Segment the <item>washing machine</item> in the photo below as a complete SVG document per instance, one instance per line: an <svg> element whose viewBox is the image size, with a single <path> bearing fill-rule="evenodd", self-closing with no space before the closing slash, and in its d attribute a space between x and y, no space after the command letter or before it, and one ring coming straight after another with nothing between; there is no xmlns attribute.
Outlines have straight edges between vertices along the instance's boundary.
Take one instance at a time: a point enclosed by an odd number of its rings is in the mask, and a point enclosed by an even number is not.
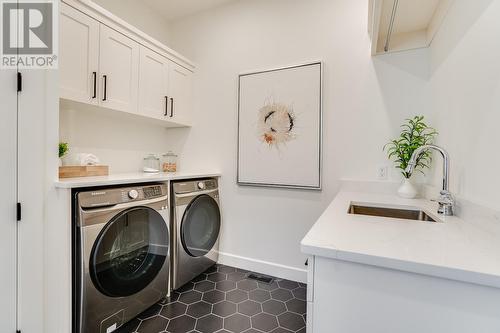
<svg viewBox="0 0 500 333"><path fill-rule="evenodd" d="M173 182L172 189L173 196L172 233L172 286L174 290L184 285L216 263L218 259L218 246L221 223L221 215L219 201L218 179L214 178Z"/></svg>
<svg viewBox="0 0 500 333"><path fill-rule="evenodd" d="M79 333L110 333L132 319L167 295L169 290L170 256L169 210L168 187L163 184L156 184L97 189L78 192L74 193L75 227L73 236L74 276L73 331Z"/></svg>

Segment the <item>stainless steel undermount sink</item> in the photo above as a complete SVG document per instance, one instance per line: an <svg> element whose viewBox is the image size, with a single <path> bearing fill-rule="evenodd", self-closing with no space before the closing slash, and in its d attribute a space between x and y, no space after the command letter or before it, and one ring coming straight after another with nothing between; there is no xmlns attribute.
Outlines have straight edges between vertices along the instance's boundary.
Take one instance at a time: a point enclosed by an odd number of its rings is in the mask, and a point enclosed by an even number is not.
<svg viewBox="0 0 500 333"><path fill-rule="evenodd" d="M377 207L360 204L356 204L352 203L349 208L348 214L382 217L411 220L431 222L436 222L436 220L434 219L425 212L421 210L415 209L397 208Z"/></svg>

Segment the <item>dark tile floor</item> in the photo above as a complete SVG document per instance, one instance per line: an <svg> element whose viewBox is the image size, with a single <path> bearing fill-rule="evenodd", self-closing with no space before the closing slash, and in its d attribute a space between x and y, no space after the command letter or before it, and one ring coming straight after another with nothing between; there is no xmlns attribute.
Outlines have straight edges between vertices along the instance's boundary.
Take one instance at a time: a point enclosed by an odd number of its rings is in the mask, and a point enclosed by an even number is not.
<svg viewBox="0 0 500 333"><path fill-rule="evenodd" d="M215 265L176 292L173 292L170 298L155 305L141 314L137 318L115 332L124 333L136 332L141 333L157 333L161 332L180 333L194 332L205 333L248 333L271 332L276 333L305 332L306 308L306 285L291 281L276 278L271 284L260 282L247 278L249 272L231 267L220 265Z"/></svg>

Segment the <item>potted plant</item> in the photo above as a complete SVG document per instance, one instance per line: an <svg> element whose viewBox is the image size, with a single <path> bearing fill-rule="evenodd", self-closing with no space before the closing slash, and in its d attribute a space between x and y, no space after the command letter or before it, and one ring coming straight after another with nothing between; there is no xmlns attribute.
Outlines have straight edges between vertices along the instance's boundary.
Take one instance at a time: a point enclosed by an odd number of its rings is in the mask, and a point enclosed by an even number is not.
<svg viewBox="0 0 500 333"><path fill-rule="evenodd" d="M410 179L412 174L405 171L409 161L414 151L422 145L432 144L438 133L434 128L428 126L424 120L424 116L416 116L411 119L406 119L406 123L401 125L402 130L398 138L392 140L383 147L388 152L388 158L395 162L396 168L400 169L403 176L403 181L398 191L399 196L406 198L415 198L418 192ZM425 152L417 159L415 169L424 174L424 169L430 167L432 157L431 152Z"/></svg>
<svg viewBox="0 0 500 333"><path fill-rule="evenodd" d="M60 142L59 145L59 166L63 165L62 164L62 158L66 155L69 150L69 146L68 143Z"/></svg>

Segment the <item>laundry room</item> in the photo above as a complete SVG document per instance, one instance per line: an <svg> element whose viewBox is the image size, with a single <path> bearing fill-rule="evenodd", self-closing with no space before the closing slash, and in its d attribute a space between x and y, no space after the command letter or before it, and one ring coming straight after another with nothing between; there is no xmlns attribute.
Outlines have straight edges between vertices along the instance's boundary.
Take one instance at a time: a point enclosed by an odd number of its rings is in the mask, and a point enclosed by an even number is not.
<svg viewBox="0 0 500 333"><path fill-rule="evenodd" d="M0 333L358 333L373 332L416 333L500 333L500 204L497 147L500 98L500 1L489 0L0 0L2 23L0 81L2 101L2 205L2 298L0 302Z"/></svg>

